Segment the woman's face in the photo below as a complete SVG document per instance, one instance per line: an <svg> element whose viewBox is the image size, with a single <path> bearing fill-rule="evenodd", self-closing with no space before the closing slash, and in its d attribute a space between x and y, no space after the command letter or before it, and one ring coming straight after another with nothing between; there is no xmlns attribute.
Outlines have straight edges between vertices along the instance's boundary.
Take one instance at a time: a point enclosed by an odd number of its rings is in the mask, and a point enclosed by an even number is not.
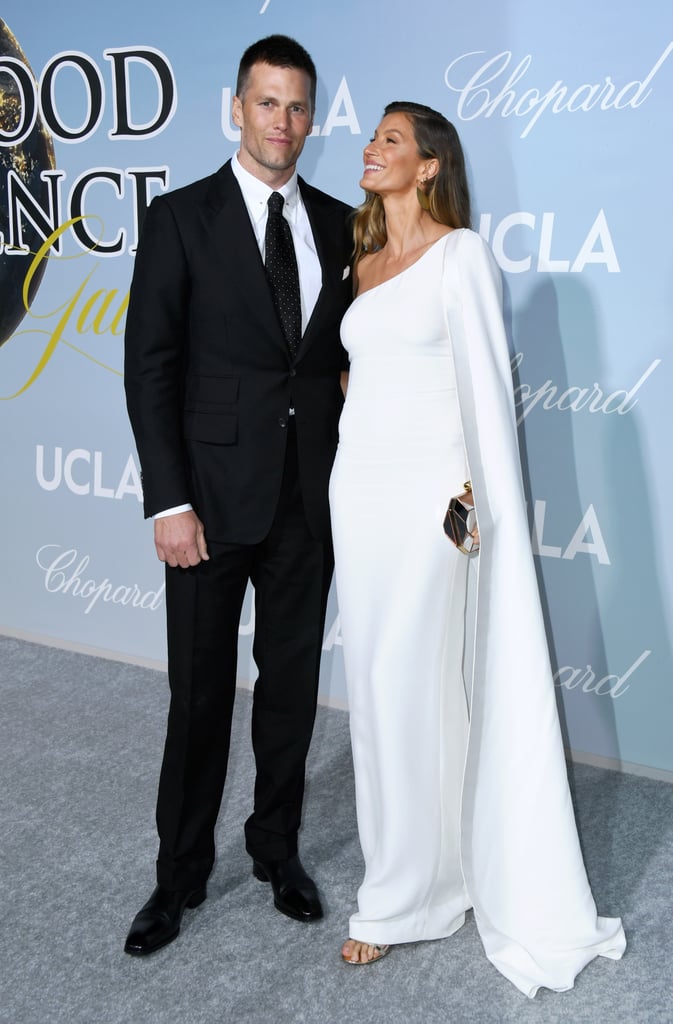
<svg viewBox="0 0 673 1024"><path fill-rule="evenodd" d="M397 193L415 192L418 181L424 177L424 171L427 161L419 156L411 120L403 113L395 112L385 116L377 128L372 139L364 149L364 172L359 185L368 192L379 194L383 197Z"/></svg>

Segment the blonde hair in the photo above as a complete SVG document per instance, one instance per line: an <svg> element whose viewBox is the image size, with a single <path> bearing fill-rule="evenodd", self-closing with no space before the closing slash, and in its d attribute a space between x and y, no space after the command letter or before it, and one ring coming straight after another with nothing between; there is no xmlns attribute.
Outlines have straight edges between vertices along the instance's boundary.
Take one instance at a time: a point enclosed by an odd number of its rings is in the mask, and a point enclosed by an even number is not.
<svg viewBox="0 0 673 1024"><path fill-rule="evenodd" d="M454 228L471 226L470 199L463 150L455 127L440 113L427 106L408 101L395 101L385 107L384 116L393 113L402 113L410 119L419 156L424 159L436 158L440 164L437 175L424 186L428 211L435 221ZM365 254L378 250L386 243L387 235L383 202L378 194L367 192L365 200L356 212L353 225L354 243L354 258L356 262Z"/></svg>

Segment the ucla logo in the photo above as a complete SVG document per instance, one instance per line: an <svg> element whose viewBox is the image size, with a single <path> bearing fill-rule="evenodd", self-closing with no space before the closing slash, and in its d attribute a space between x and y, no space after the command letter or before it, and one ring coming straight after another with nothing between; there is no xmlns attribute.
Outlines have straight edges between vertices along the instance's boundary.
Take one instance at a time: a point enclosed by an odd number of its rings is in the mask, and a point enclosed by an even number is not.
<svg viewBox="0 0 673 1024"><path fill-rule="evenodd" d="M128 495L135 496L138 501L142 502L142 490L140 474L134 455L129 455L123 467L111 472L104 473L104 458L102 452L79 448L65 452L60 446L54 448L48 462L45 456L45 446L36 444L36 477L38 485L45 491L54 491L63 486L75 495L120 500Z"/></svg>
<svg viewBox="0 0 673 1024"><path fill-rule="evenodd" d="M550 543L544 539L544 533L547 501L537 499L534 503L531 539L533 554L542 557L569 560L574 560L579 553L595 557L600 565L610 565L611 563L604 537L594 506L590 504L582 516L577 526L563 544ZM554 540L562 540L557 536Z"/></svg>
<svg viewBox="0 0 673 1024"><path fill-rule="evenodd" d="M507 215L493 226L491 213L481 214L478 232L489 244L502 270L509 273L521 273L529 271L563 273L580 273L590 264L602 264L609 273L620 273L620 265L605 214L601 208L584 236L578 235L575 252L561 254L555 251L554 242L555 213L546 211L540 215L525 211L518 211ZM537 259L534 265L531 253L521 256L515 256L516 249L525 250L532 247L537 250Z"/></svg>

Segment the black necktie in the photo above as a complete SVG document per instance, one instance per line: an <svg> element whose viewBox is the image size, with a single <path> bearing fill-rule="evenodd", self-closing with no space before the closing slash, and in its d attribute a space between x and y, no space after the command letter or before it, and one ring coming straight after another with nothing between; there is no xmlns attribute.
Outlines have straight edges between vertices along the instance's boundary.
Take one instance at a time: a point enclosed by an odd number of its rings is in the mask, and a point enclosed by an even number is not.
<svg viewBox="0 0 673 1024"><path fill-rule="evenodd" d="M265 238L265 266L273 297L275 307L292 357L296 355L301 337L301 306L297 262L289 225L282 213L285 198L279 192L273 192L268 201L268 214Z"/></svg>

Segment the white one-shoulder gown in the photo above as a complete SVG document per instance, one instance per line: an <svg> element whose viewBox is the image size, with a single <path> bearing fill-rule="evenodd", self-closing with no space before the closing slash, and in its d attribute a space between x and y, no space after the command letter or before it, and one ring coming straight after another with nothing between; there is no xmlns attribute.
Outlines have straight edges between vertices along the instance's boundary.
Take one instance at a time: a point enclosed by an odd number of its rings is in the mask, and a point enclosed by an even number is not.
<svg viewBox="0 0 673 1024"><path fill-rule="evenodd" d="M368 943L401 943L446 937L458 929L472 906L488 959L530 997L541 985L560 990L571 987L577 972L598 954L619 958L626 944L619 919L598 918L585 873L569 795L552 680L529 545L516 442L507 346L502 322L499 272L485 243L471 231L457 229L438 241L409 269L355 299L343 321L342 336L352 364L330 489L337 584L349 702L359 833L366 869L348 934ZM467 623L468 558L451 545L441 529L448 501L471 475L482 537L474 626ZM512 640L512 629L522 616L526 626Z"/></svg>

